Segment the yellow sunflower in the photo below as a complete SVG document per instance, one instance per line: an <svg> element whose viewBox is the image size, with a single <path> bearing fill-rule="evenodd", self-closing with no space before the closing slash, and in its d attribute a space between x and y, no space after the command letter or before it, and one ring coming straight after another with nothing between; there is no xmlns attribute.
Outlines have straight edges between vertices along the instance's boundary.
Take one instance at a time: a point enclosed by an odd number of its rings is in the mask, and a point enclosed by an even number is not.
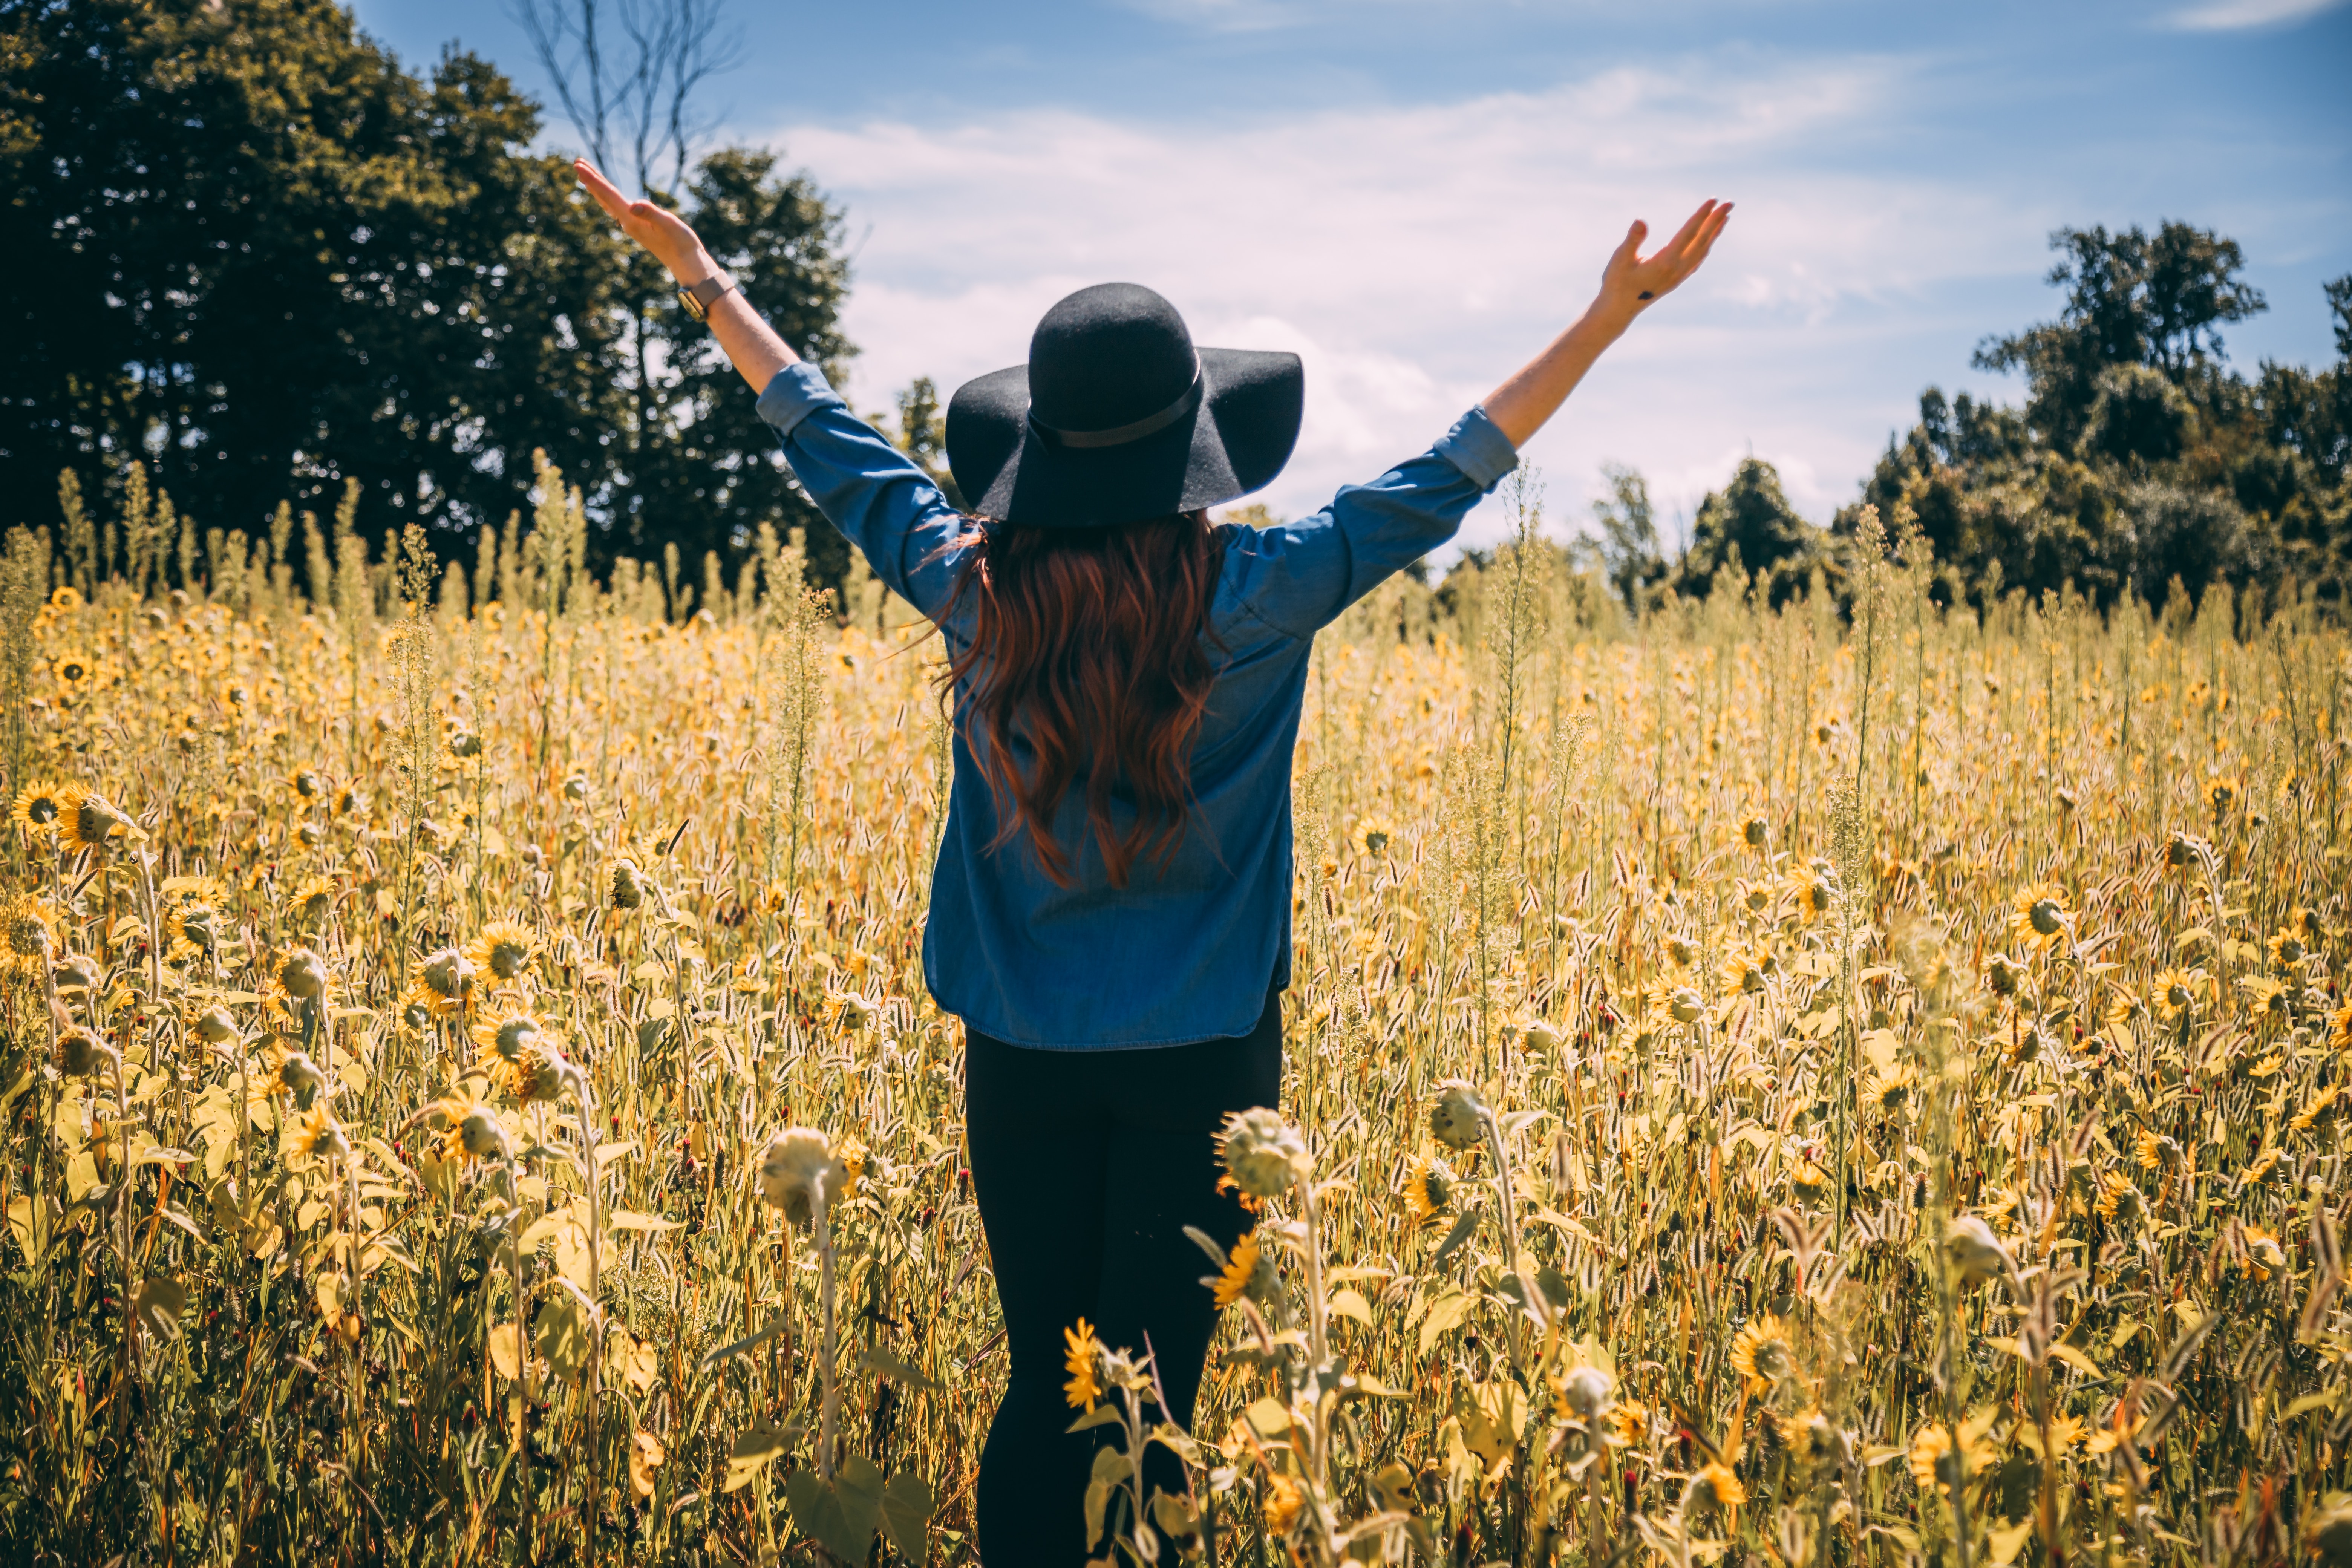
<svg viewBox="0 0 2352 1568"><path fill-rule="evenodd" d="M2029 887L2015 896L2010 930L2019 944L2042 952L2058 944L2065 935L2072 913L2068 894L2058 884L2044 881Z"/></svg>
<svg viewBox="0 0 2352 1568"><path fill-rule="evenodd" d="M4 963L8 978L20 981L38 981L49 960L54 945L53 915L43 901L30 895L17 895L0 910L0 963Z"/></svg>
<svg viewBox="0 0 2352 1568"><path fill-rule="evenodd" d="M2208 996L2213 988L2211 978L2201 969L2182 970L2169 967L2158 974L2154 985L2155 1000L2161 1016L2168 1021L2176 1018Z"/></svg>
<svg viewBox="0 0 2352 1568"><path fill-rule="evenodd" d="M475 965L455 948L444 948L427 956L416 968L406 1000L442 1018L456 1017L466 1012L471 1002L476 980Z"/></svg>
<svg viewBox="0 0 2352 1568"><path fill-rule="evenodd" d="M117 835L139 840L147 836L130 816L96 791L79 784L65 785L58 793L60 831L67 848L79 850L100 847Z"/></svg>
<svg viewBox="0 0 2352 1568"><path fill-rule="evenodd" d="M2331 1047L2340 1050L2352 1050L2352 1002L2348 1002L2329 1016Z"/></svg>
<svg viewBox="0 0 2352 1568"><path fill-rule="evenodd" d="M1691 1477L1686 1495L1686 1506L1698 1512L1712 1510L1728 1510L1744 1505L1748 1496L1743 1484L1730 1468L1718 1461L1710 1461Z"/></svg>
<svg viewBox="0 0 2352 1568"><path fill-rule="evenodd" d="M1424 1154L1416 1156L1408 1169L1403 1190L1406 1205L1414 1224L1424 1225L1436 1217L1449 1206L1453 1196L1454 1173L1443 1159L1433 1155Z"/></svg>
<svg viewBox="0 0 2352 1568"><path fill-rule="evenodd" d="M520 977L540 946L536 933L518 922L502 919L489 921L465 952L464 958L478 970L488 973L497 982L510 982Z"/></svg>
<svg viewBox="0 0 2352 1568"><path fill-rule="evenodd" d="M335 891L333 884L326 878L314 876L302 885L287 900L284 907L286 916L291 923L309 924L323 919L332 908Z"/></svg>
<svg viewBox="0 0 2352 1568"><path fill-rule="evenodd" d="M1245 1296L1255 1297L1258 1292L1253 1289L1264 1256L1255 1234L1252 1231L1244 1233L1237 1239L1228 1256L1226 1264L1212 1287L1214 1302L1219 1309L1228 1308Z"/></svg>
<svg viewBox="0 0 2352 1568"><path fill-rule="evenodd" d="M2331 1128L2340 1115L2344 1086L2334 1082L2319 1091L2290 1120L2290 1128L2297 1132Z"/></svg>
<svg viewBox="0 0 2352 1568"><path fill-rule="evenodd" d="M1375 816L1366 817L1360 821L1351 836L1351 841L1358 853L1372 858L1380 858L1388 854L1395 845L1397 837L1393 825L1384 817Z"/></svg>
<svg viewBox="0 0 2352 1568"><path fill-rule="evenodd" d="M1800 923L1811 924L1827 912L1835 896L1834 884L1825 862L1816 860L1811 864L1792 870L1784 880L1784 890L1791 897Z"/></svg>
<svg viewBox="0 0 2352 1568"><path fill-rule="evenodd" d="M1768 1315L1741 1328L1735 1336L1729 1354L1729 1364L1757 1388L1777 1385L1795 1370L1794 1349L1784 1323L1778 1317Z"/></svg>
<svg viewBox="0 0 2352 1568"><path fill-rule="evenodd" d="M1087 1321L1081 1316L1075 1329L1066 1329L1066 1369L1070 1375L1064 1388L1067 1404L1074 1409L1090 1409L1101 1397L1104 1391L1098 1376L1103 1348Z"/></svg>
<svg viewBox="0 0 2352 1568"><path fill-rule="evenodd" d="M55 784L43 782L27 786L16 796L10 815L18 828L28 835L55 831L63 815L63 789Z"/></svg>

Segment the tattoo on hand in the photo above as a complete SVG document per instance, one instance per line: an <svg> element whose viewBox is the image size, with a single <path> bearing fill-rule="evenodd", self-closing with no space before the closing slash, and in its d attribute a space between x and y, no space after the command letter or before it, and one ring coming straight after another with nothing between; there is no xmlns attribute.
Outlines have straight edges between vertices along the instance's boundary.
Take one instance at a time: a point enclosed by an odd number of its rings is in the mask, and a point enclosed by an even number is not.
<svg viewBox="0 0 2352 1568"><path fill-rule="evenodd" d="M1654 292L1648 290L1643 290L1637 296L1640 300L1649 300L1654 299Z"/></svg>

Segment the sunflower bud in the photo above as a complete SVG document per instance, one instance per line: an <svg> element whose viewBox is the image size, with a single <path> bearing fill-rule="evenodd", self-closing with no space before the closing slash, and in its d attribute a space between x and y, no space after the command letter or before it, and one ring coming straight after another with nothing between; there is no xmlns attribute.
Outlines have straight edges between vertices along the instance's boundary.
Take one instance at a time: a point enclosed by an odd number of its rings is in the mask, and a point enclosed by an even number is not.
<svg viewBox="0 0 2352 1568"><path fill-rule="evenodd" d="M1489 1111L1475 1089L1465 1083L1455 1082L1445 1086L1432 1106L1430 1125L1433 1136L1445 1147L1458 1151L1474 1146L1481 1136Z"/></svg>
<svg viewBox="0 0 2352 1568"><path fill-rule="evenodd" d="M1983 1219L1973 1215L1955 1220L1947 1234L1944 1248L1948 1259L1958 1278L1958 1284L1964 1289L2011 1272L2012 1266L2008 1252Z"/></svg>
<svg viewBox="0 0 2352 1568"><path fill-rule="evenodd" d="M61 1071L68 1078L93 1078L120 1060L119 1053L89 1029L78 1027L64 1032L58 1037L58 1061Z"/></svg>
<svg viewBox="0 0 2352 1568"><path fill-rule="evenodd" d="M427 956L419 971L423 984L437 997L449 1002L462 1001L472 989L475 974L474 965L455 948L446 948Z"/></svg>
<svg viewBox="0 0 2352 1568"><path fill-rule="evenodd" d="M1612 1402L1614 1381L1611 1375L1598 1367L1587 1364L1575 1368L1561 1380L1559 1396L1561 1403L1579 1419L1589 1422L1602 1415Z"/></svg>
<svg viewBox="0 0 2352 1568"><path fill-rule="evenodd" d="M327 969L322 959L309 948L296 948L289 952L281 962L278 977L279 984L289 995L302 1000L314 1000L321 995L327 984Z"/></svg>
<svg viewBox="0 0 2352 1568"><path fill-rule="evenodd" d="M1220 1134L1221 1156L1231 1181L1250 1197L1262 1200L1279 1196L1309 1171L1309 1157L1301 1134L1271 1108L1256 1107L1229 1115Z"/></svg>
<svg viewBox="0 0 2352 1568"><path fill-rule="evenodd" d="M645 892L641 872L634 861L625 858L614 862L610 878L610 896L612 906L618 910L635 910L644 903Z"/></svg>
<svg viewBox="0 0 2352 1568"><path fill-rule="evenodd" d="M198 1037L207 1044L222 1044L237 1037L239 1031L232 1016L223 1006L214 1005L204 1010L194 1021L194 1028Z"/></svg>
<svg viewBox="0 0 2352 1568"><path fill-rule="evenodd" d="M799 1126L777 1133L766 1147L758 1170L762 1198L783 1212L788 1223L803 1229L811 1226L819 1204L827 1204L845 1191L850 1176L845 1163L836 1158L825 1135L817 1130Z"/></svg>
<svg viewBox="0 0 2352 1568"><path fill-rule="evenodd" d="M478 1105L470 1108L459 1120L454 1131L455 1141L465 1154L475 1159L507 1158L511 1154L511 1142L502 1123L488 1107Z"/></svg>

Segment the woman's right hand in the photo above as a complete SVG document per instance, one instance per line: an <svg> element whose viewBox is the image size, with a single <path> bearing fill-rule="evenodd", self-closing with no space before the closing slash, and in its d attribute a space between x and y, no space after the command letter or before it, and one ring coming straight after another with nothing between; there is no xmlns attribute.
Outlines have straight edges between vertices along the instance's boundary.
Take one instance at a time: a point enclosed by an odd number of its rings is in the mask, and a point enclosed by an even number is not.
<svg viewBox="0 0 2352 1568"><path fill-rule="evenodd" d="M646 200L629 201L600 171L584 158L574 161L575 173L601 206L620 225L625 234L654 255L683 286L710 279L719 269L690 226L674 212Z"/></svg>

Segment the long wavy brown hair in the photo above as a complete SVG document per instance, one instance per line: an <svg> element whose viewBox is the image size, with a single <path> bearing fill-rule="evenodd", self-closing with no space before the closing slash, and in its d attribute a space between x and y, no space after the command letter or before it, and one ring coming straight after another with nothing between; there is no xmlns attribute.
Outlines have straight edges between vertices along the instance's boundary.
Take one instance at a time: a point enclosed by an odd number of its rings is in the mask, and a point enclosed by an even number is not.
<svg viewBox="0 0 2352 1568"><path fill-rule="evenodd" d="M1060 887L1076 885L1068 853L1054 836L1053 820L1068 789L1083 776L1089 827L1113 887L1125 888L1139 858L1165 867L1186 833L1191 804L1190 755L1216 673L1203 641L1223 545L1202 510L1112 528L1048 529L991 522L982 531L957 576L954 603L972 602L974 637L940 679L942 698L969 679L966 740L989 784L1001 824L992 851L1024 831L1045 875ZM1122 832L1112 818L1115 799L1133 806L1134 818Z"/></svg>

